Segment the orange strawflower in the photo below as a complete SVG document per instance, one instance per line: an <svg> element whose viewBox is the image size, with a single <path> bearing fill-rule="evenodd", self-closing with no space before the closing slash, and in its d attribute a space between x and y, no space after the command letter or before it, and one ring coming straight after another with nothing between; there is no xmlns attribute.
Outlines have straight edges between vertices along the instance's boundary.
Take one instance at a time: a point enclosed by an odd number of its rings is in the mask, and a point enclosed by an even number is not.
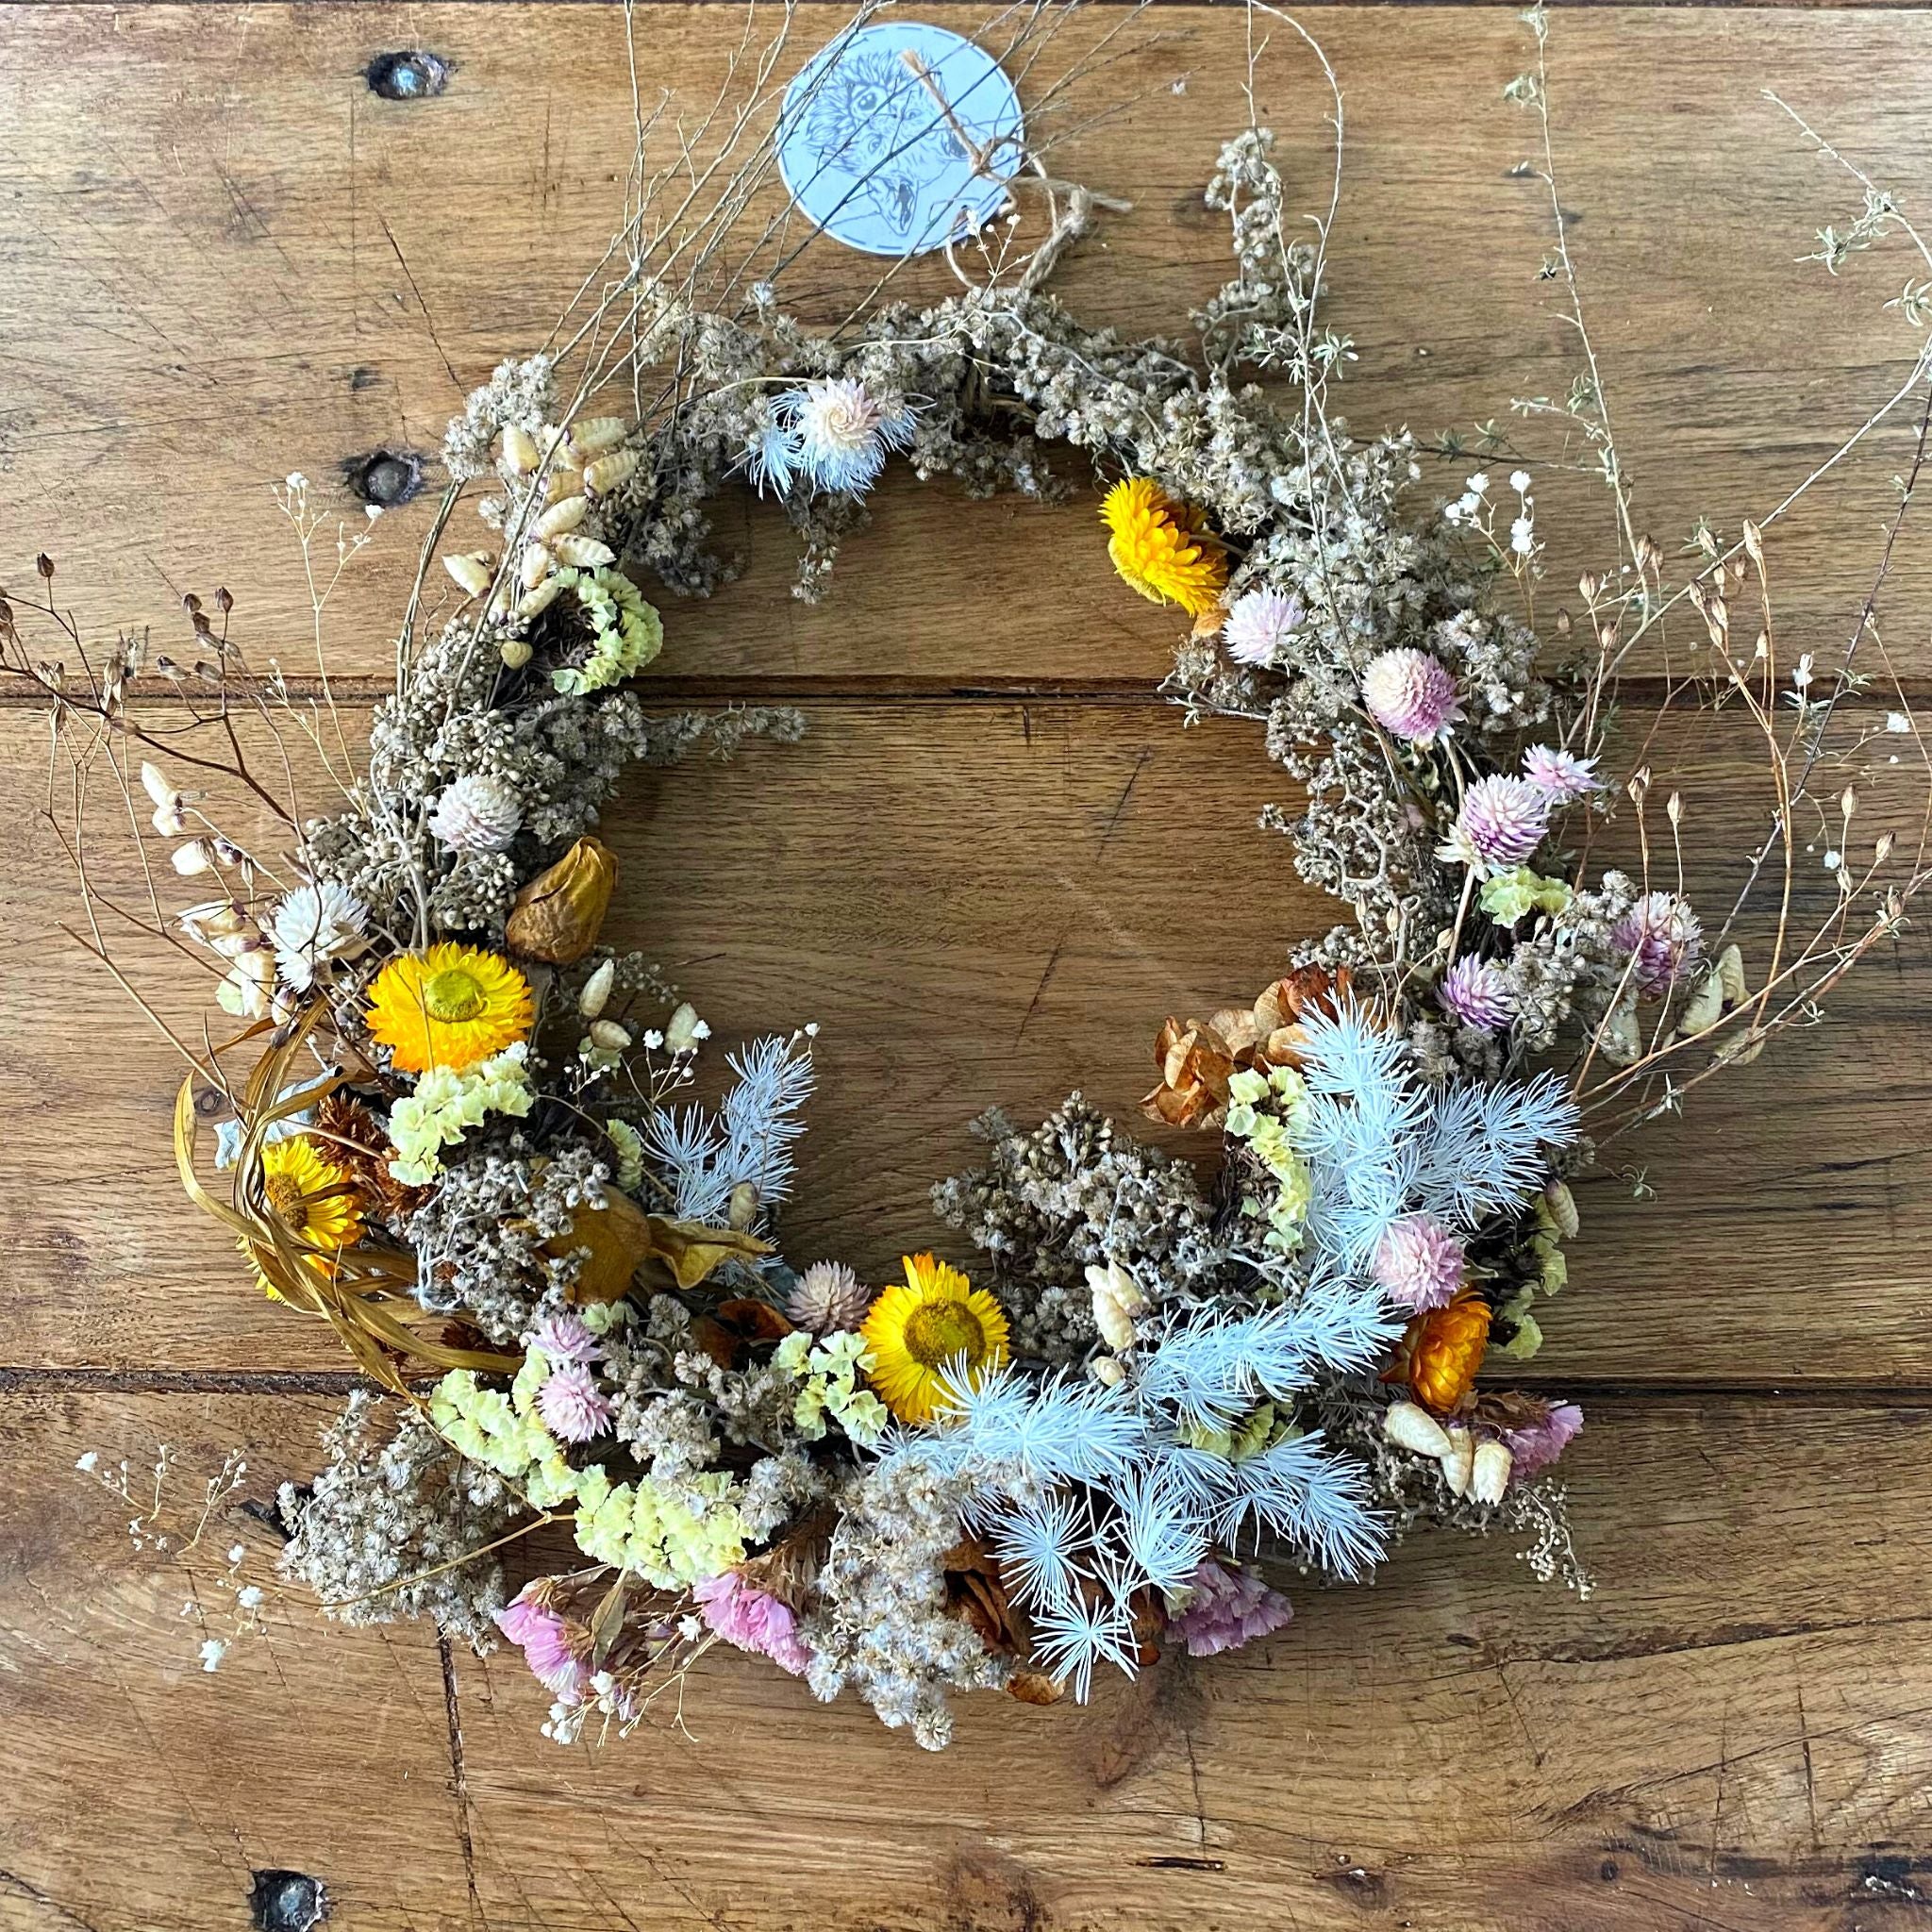
<svg viewBox="0 0 1932 1932"><path fill-rule="evenodd" d="M1423 1313L1410 1323L1398 1348L1397 1361L1383 1376L1384 1381L1407 1382L1417 1400L1441 1415L1454 1410L1470 1392L1486 1353L1492 1316L1491 1307L1477 1295L1468 1291L1442 1307Z"/></svg>

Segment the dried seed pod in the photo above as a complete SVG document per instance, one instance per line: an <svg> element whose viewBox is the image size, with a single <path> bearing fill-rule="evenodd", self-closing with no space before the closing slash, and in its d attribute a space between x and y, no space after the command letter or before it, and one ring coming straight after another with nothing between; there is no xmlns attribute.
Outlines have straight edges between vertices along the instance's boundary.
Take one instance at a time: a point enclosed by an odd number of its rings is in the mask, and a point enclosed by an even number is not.
<svg viewBox="0 0 1932 1932"><path fill-rule="evenodd" d="M500 658L506 667L512 670L520 669L529 661L532 656L532 647L526 641L520 639L505 640L500 648Z"/></svg>
<svg viewBox="0 0 1932 1932"><path fill-rule="evenodd" d="M1560 1237L1565 1241L1574 1240L1579 1232L1580 1217L1572 1191L1562 1179L1553 1178L1544 1188L1544 1200Z"/></svg>
<svg viewBox="0 0 1932 1932"><path fill-rule="evenodd" d="M1508 1484L1513 1468L1513 1457L1508 1446L1497 1439L1482 1441L1474 1449L1470 1478L1470 1493L1476 1502L1489 1505L1500 1504Z"/></svg>
<svg viewBox="0 0 1932 1932"><path fill-rule="evenodd" d="M617 870L614 855L597 839L579 838L557 862L527 883L517 895L506 924L506 938L510 948L523 956L556 965L571 965L584 957L595 942L613 894Z"/></svg>
<svg viewBox="0 0 1932 1932"><path fill-rule="evenodd" d="M1391 1406L1384 1417L1384 1436L1396 1446L1433 1459L1441 1459L1449 1453L1452 1445L1448 1433L1420 1405L1401 1400Z"/></svg>
<svg viewBox="0 0 1932 1932"><path fill-rule="evenodd" d="M525 546L519 561L519 580L525 591L533 591L553 572L555 559L550 551L541 542L531 542Z"/></svg>
<svg viewBox="0 0 1932 1932"><path fill-rule="evenodd" d="M598 541L573 534L567 534L557 539L553 546L555 554L566 563L582 568L594 568L613 564L616 560L616 553L608 545Z"/></svg>
<svg viewBox="0 0 1932 1932"><path fill-rule="evenodd" d="M629 434L630 425L623 418L616 415L580 420L569 431L570 447L579 458L594 457L616 447Z"/></svg>
<svg viewBox="0 0 1932 1932"><path fill-rule="evenodd" d="M599 1018L592 1021L589 1029L589 1036L594 1047L607 1052L621 1053L631 1045L631 1035L625 1027L615 1022Z"/></svg>
<svg viewBox="0 0 1932 1932"><path fill-rule="evenodd" d="M559 536L575 529L581 524L588 508L588 500L580 491L554 503L536 519L533 528L535 537L546 540Z"/></svg>
<svg viewBox="0 0 1932 1932"><path fill-rule="evenodd" d="M1453 1427L1448 1432L1450 1448L1441 1460L1445 1483L1454 1496L1468 1497L1473 1491L1475 1447L1474 1436L1466 1428Z"/></svg>
<svg viewBox="0 0 1932 1932"><path fill-rule="evenodd" d="M580 1016L588 1021L595 1020L603 1011L614 988L615 965L614 960L605 959L589 976L579 995L578 1008Z"/></svg>
<svg viewBox="0 0 1932 1932"><path fill-rule="evenodd" d="M564 591L565 581L554 574L520 597L516 606L516 614L523 619L533 619L546 609Z"/></svg>
<svg viewBox="0 0 1932 1932"><path fill-rule="evenodd" d="M541 458L536 440L525 429L516 425L508 425L504 429L502 439L502 457L504 465L514 476L532 474L540 465Z"/></svg>
<svg viewBox="0 0 1932 1932"><path fill-rule="evenodd" d="M489 588L493 573L494 558L488 553L444 555L443 561L449 575L471 596L481 596Z"/></svg>
<svg viewBox="0 0 1932 1932"><path fill-rule="evenodd" d="M640 464L640 457L635 450L618 450L587 463L583 473L586 489L601 494L616 488L635 474Z"/></svg>

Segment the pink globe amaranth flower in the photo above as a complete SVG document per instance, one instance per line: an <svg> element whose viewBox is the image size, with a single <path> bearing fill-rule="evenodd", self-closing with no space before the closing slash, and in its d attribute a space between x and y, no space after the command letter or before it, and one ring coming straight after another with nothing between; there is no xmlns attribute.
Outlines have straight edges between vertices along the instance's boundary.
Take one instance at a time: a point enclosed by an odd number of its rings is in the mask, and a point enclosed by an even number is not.
<svg viewBox="0 0 1932 1932"><path fill-rule="evenodd" d="M1632 958L1631 982L1640 993L1656 996L1666 991L1676 979L1693 971L1702 959L1702 925L1689 903L1674 892L1658 891L1644 895L1612 928L1612 943Z"/></svg>
<svg viewBox="0 0 1932 1932"><path fill-rule="evenodd" d="M495 1613L495 1622L506 1638L523 1651L527 1669L558 1700L571 1705L579 1702L591 1672L577 1650L582 1640L544 1599L550 1579L540 1578L527 1585L510 1604Z"/></svg>
<svg viewBox="0 0 1932 1932"><path fill-rule="evenodd" d="M537 1324L529 1342L555 1366L569 1364L586 1365L602 1357L604 1351L601 1343L575 1310L566 1309L549 1315Z"/></svg>
<svg viewBox="0 0 1932 1932"><path fill-rule="evenodd" d="M1427 1212L1416 1212L1400 1218L1388 1228L1377 1246L1373 1264L1374 1277L1391 1301L1416 1313L1447 1306L1461 1287L1467 1257L1462 1241L1437 1217Z"/></svg>
<svg viewBox="0 0 1932 1932"><path fill-rule="evenodd" d="M1410 648L1386 650L1371 660L1361 675L1362 702L1375 721L1395 736L1417 744L1430 744L1462 716L1453 675L1441 661L1427 652Z"/></svg>
<svg viewBox="0 0 1932 1932"><path fill-rule="evenodd" d="M1233 606L1223 627L1223 641L1231 658L1252 668L1265 668L1279 663L1282 651L1303 621L1306 611L1300 599L1288 592L1263 588L1245 592Z"/></svg>
<svg viewBox="0 0 1932 1932"><path fill-rule="evenodd" d="M1526 1481L1557 1462L1565 1447L1583 1430L1583 1412L1576 1404L1551 1405L1541 1422L1502 1431L1502 1439L1512 1455L1511 1481Z"/></svg>
<svg viewBox="0 0 1932 1932"><path fill-rule="evenodd" d="M738 1648L765 1656L793 1675L803 1675L808 1667L811 1655L796 1634L796 1621L792 1610L777 1598L747 1583L736 1571L727 1571L697 1584L691 1592L705 1623L723 1640Z"/></svg>
<svg viewBox="0 0 1932 1932"><path fill-rule="evenodd" d="M1524 753L1524 777L1555 804L1563 804L1603 788L1595 774L1595 758L1582 759L1562 749L1537 744Z"/></svg>
<svg viewBox="0 0 1932 1932"><path fill-rule="evenodd" d="M1492 962L1471 954L1452 963L1437 988L1437 999L1443 1009L1462 1025L1492 1035L1504 1029L1515 1016L1504 973Z"/></svg>
<svg viewBox="0 0 1932 1932"><path fill-rule="evenodd" d="M1191 1656L1205 1657L1238 1648L1284 1627L1292 1619L1292 1607L1286 1596L1272 1589L1250 1572L1234 1570L1210 1557L1200 1564L1192 1580L1192 1597L1174 1623Z"/></svg>
<svg viewBox="0 0 1932 1932"><path fill-rule="evenodd" d="M552 1372L538 1391L536 1405L541 1420L553 1435L564 1441L578 1444L591 1441L609 1430L614 1407L599 1389L590 1368L581 1362L565 1362Z"/></svg>
<svg viewBox="0 0 1932 1932"><path fill-rule="evenodd" d="M1443 857L1491 872L1524 862L1534 854L1546 833L1550 806L1544 794L1524 778L1498 774L1479 779L1468 786L1453 833L1441 851Z"/></svg>

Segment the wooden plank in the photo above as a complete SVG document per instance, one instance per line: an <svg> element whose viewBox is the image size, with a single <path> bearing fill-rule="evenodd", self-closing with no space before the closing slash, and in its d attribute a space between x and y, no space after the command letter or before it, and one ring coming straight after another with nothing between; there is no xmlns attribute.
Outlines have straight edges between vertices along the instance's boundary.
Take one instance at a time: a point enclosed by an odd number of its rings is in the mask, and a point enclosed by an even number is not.
<svg viewBox="0 0 1932 1932"><path fill-rule="evenodd" d="M65 1395L0 1404L9 1560L0 1568L0 1654L9 1675L0 1920L9 1932L172 1932L243 1924L252 1872L280 1866L325 1880L351 1932L544 1927L559 1932L707 1924L732 1932L1282 1925L1456 1926L1458 1932L1645 1932L1690 1924L1819 1932L1911 1923L1932 1857L1922 1793L1932 1770L1932 1668L1916 1635L1932 1615L1932 1567L1912 1524L1932 1503L1920 1409L1709 1399L1603 1403L1573 1452L1572 1515L1599 1588L1586 1604L1533 1583L1504 1540L1433 1539L1407 1548L1376 1591L1298 1591L1294 1626L1253 1651L1102 1689L1091 1708L1029 1712L995 1697L967 1702L954 1749L932 1758L848 1702L825 1708L770 1667L721 1654L628 1740L559 1752L536 1735L547 1700L510 1657L456 1657L447 1707L434 1642L411 1625L388 1636L326 1627L301 1600L272 1599L266 1638L239 1639L214 1676L200 1673L187 1599L213 1607L225 1545L245 1543L244 1576L268 1581L272 1548L257 1525L225 1506L188 1564L129 1555L122 1507L72 1469L84 1449L143 1465L172 1442L181 1504L235 1446L248 1453L247 1497L312 1470L322 1406L308 1400Z"/></svg>
<svg viewBox="0 0 1932 1932"><path fill-rule="evenodd" d="M930 1183L973 1161L967 1122L990 1104L1036 1119L1075 1088L1129 1121L1151 1077L1151 1036L1167 1011L1205 1013L1268 982L1293 942L1333 923L1332 905L1294 881L1287 846L1253 829L1260 806L1287 794L1246 727L1223 724L1188 731L1162 707L1001 703L814 704L803 743L633 778L606 828L625 871L610 938L647 949L697 1001L723 1042L752 1029L821 1023L821 1085L786 1242L797 1261L836 1253L884 1281L902 1251L951 1241L926 1206ZM1846 987L1827 1025L1698 1091L1685 1119L1645 1131L1581 1189L1586 1232L1537 1374L1547 1380L1932 1383L1925 1241L1932 1164L1925 1143L1927 964L1916 941ZM8 1290L0 1363L132 1369L316 1369L341 1361L325 1333L254 1295L225 1239L178 1195L166 1138L180 1062L109 979L59 933L79 912L50 828L34 819L46 789L43 727L18 710L0 717L0 924L7 966L0 977L0 1114L8 1122L15 1181L0 1209ZM1683 783L1688 834L1740 844L1764 817L1729 715L1683 723L1653 751L1658 790ZM199 1039L208 991L181 959L136 944L131 958L170 1024ZM142 891L102 771L93 790L100 890L133 904ZM1817 857L1800 885L1800 917L1831 903ZM225 821L274 851L274 828L242 818ZM1630 1191L1640 1165L1661 1198L1640 1204ZM1870 832L1890 821L1874 794Z"/></svg>
<svg viewBox="0 0 1932 1932"><path fill-rule="evenodd" d="M293 544L267 485L296 467L323 483L372 449L433 450L449 411L501 356L541 341L613 222L632 131L620 8L526 6L183 7L0 8L6 117L0 177L11 214L0 244L0 511L15 573L44 544L89 625L174 626L178 593L230 584L250 650L307 669L308 612ZM1758 92L1774 83L1910 205L1932 168L1919 133L1932 28L1923 12L1565 10L1554 41L1564 199L1645 522L1673 548L1698 514L1761 513L1903 378L1916 344L1884 302L1909 266L1862 258L1839 281L1792 260L1857 199ZM1319 23L1348 95L1349 180L1335 244L1335 317L1357 342L1347 409L1362 430L1407 421L1424 435L1508 414L1510 397L1565 391L1574 354L1539 269L1549 239L1541 186L1519 174L1534 125L1498 96L1525 60L1525 35L1507 9L1336 9ZM817 613L789 599L790 543L776 520L731 505L724 527L750 558L749 578L713 608L674 612L671 674L959 682L1153 678L1164 666L1171 627L1110 581L1086 503L1056 514L916 491L902 478L880 492L878 521ZM1216 145L1239 115L1239 12L1179 8L1128 31L1136 51L1066 103L1063 169L1136 201L1068 270L1068 300L1129 330L1174 329L1223 275L1223 232L1198 200ZM1792 621L1849 634L1904 444L1888 435L1793 526L1784 575ZM426 507L386 520L331 606L336 665L380 675ZM703 96L741 31L733 8L640 8L646 76ZM1324 102L1306 58L1271 53L1259 90L1293 191L1312 204L1325 192ZM1602 558L1608 520L1582 479L1549 472L1539 485L1555 585ZM447 92L408 105L376 99L361 76L373 53L413 44L455 62ZM1932 571L1923 544L1899 554L1890 622L1896 656L1923 673ZM801 299L828 312L873 274L860 258L816 250L799 269ZM1068 53L1120 23L1107 9L1064 28ZM930 263L903 280L908 296L944 286ZM1459 488L1461 465L1431 466L1429 491ZM829 15L805 11L800 52Z"/></svg>

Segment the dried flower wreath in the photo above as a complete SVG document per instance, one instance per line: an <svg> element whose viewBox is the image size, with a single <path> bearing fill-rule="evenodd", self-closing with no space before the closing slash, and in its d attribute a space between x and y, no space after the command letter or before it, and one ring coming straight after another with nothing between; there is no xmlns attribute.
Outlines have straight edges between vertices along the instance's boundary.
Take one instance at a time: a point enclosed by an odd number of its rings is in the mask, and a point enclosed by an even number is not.
<svg viewBox="0 0 1932 1932"><path fill-rule="evenodd" d="M1578 1409L1476 1379L1532 1354L1577 1220L1566 1176L1720 1069L1747 1061L1896 930L1925 876L1928 767L1908 710L1872 722L1858 653L1884 658L1869 602L1838 662L1780 650L1760 525L1701 539L1681 586L1636 517L1559 223L1556 275L1586 369L1566 403L1527 405L1580 438L1616 506L1620 548L1546 649L1532 625L1543 556L1527 472L1424 502L1422 451L1407 435L1351 441L1328 404L1347 346L1318 319L1341 162L1341 93L1311 40L1334 101L1336 182L1319 219L1295 222L1260 127L1226 143L1205 197L1231 222L1236 270L1181 346L1083 326L1046 288L1106 203L1047 172L1046 147L974 161L1008 178L1008 214L949 243L959 292L924 308L872 297L835 328L809 329L779 306L776 278L803 248L768 193L789 20L704 121L716 151L653 178L639 160L607 285L561 347L500 368L449 430L441 499L359 777L331 705L245 680L223 625L190 604L204 662L191 670L125 643L97 671L51 591L6 606L8 667L44 691L76 756L133 771L198 905L151 921L93 889L76 796L72 840L101 957L120 918L215 960L238 1037L188 1056L175 1129L182 1183L236 1238L267 1292L330 1324L379 1390L350 1401L312 1491L284 1491L287 1574L352 1621L422 1613L479 1646L508 1637L554 1697L548 1735L625 1727L714 1641L762 1653L828 1700L849 1687L931 1748L950 1737L949 1692L991 1687L1045 1706L1175 1644L1207 1655L1277 1629L1291 1611L1252 1554L1356 1580L1419 1522L1524 1532L1537 1573L1586 1588L1548 1471L1582 1424ZM978 1283L927 1253L881 1291L830 1260L793 1272L775 1246L812 1074L810 1029L744 1046L715 1108L689 1103L708 1028L640 958L599 945L617 870L593 830L627 763L802 727L783 710L653 719L626 682L660 653L666 627L638 585L707 595L729 575L708 542L711 504L748 486L779 500L803 542L801 593L814 597L889 458L982 491L1056 495L1053 447L1091 460L1111 558L1126 585L1191 620L1170 687L1189 711L1252 718L1307 801L1288 832L1298 869L1351 912L1248 1004L1160 1026L1148 1115L1219 1141L1214 1172L1134 1141L1075 1097L1032 1133L989 1116L985 1167L936 1190L939 1215L983 1254ZM1741 854L1742 888L1714 927L1690 908L1681 802L1656 808L1648 735L1624 783L1604 775L1619 672L1688 605L1705 646L1701 691L1749 721L1772 788L1769 835ZM342 808L299 824L241 754L247 713L341 763ZM289 856L258 855L222 830L204 790L222 770L287 823ZM1061 12L1024 5L981 38L1029 75ZM1871 766L1895 785L1914 755L1901 829L1868 837L1854 783ZM1922 348L1906 381L1858 433L1915 411L1910 504L1932 397ZM1932 263L1897 205L1867 182L1865 210L1826 260L1897 232ZM550 1524L575 1552L509 1595L505 1548ZM1509 90L1534 116L1555 209L1541 14L1530 15L1538 65ZM27 642L27 613L60 628L84 677ZM284 503L308 547L323 518L295 476ZM464 601L425 629L438 557ZM233 1104L209 1163L197 1097ZM142 673L188 724L144 723ZM471 492L483 543L444 544ZM1833 847L1822 874L1800 857L1814 821ZM930 125L955 126L927 73Z"/></svg>

